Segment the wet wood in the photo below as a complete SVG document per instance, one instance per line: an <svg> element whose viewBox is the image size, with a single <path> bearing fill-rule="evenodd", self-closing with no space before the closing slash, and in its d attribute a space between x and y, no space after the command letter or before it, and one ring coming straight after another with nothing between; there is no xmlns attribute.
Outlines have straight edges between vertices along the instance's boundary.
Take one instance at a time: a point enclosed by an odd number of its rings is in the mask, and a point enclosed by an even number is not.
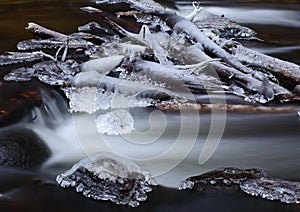
<svg viewBox="0 0 300 212"><path fill-rule="evenodd" d="M271 107L261 106L251 105L229 104L217 104L195 103L162 103L157 106L157 109L162 110L172 111L191 110L197 110L201 112L208 112L212 111L217 112L215 111L224 112L237 112L241 113L242 112L246 113L249 112L253 112L258 113L256 112L267 113L287 113L296 112L296 109L293 107Z"/></svg>

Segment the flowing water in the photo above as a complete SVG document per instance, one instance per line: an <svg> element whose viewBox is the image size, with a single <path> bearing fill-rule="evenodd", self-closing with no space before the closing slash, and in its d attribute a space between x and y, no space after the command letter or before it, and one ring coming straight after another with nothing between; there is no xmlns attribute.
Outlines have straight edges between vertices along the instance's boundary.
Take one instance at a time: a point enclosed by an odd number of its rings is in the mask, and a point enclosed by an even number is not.
<svg viewBox="0 0 300 212"><path fill-rule="evenodd" d="M152 109L131 109L135 122L135 126L137 130L127 136L113 136L101 135L96 132L95 116L91 116L75 114L57 123L55 127L39 124L31 124L27 126L35 131L46 141L53 153L52 157L46 163L42 171L44 174L53 176L64 171L76 162L91 153L103 150L111 151L135 161L143 167L150 170L156 175L159 184L170 187L177 187L179 182L186 177L206 172L219 167L232 166L243 168L262 168L273 176L295 181L300 181L300 117L295 113L266 114L262 113L220 113L216 114L198 113L183 113L159 112ZM250 1L202 1L205 10L228 17L237 22L256 30L259 38L264 40L264 42L253 41L245 42L244 45L264 53L283 59L300 64L300 14L298 1L287 1L283 3L279 1ZM77 26L82 25L92 20L97 21L94 16L88 15L80 11L78 7L88 5L90 1L78 0L56 1L38 0L8 1L2 0L0 4L0 52L13 51L17 42L31 36L24 29L28 22L32 21L64 33L70 33L76 31ZM167 1L168 6L177 7L184 15L192 10L191 1ZM228 96L228 101L241 101ZM205 144L209 146L205 152L200 152L205 148Z"/></svg>

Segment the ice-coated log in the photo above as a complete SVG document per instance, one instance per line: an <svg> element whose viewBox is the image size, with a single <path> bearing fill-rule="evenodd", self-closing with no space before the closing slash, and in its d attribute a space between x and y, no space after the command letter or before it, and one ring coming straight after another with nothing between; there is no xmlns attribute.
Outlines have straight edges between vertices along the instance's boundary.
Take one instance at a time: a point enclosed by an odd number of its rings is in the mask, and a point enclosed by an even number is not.
<svg viewBox="0 0 300 212"><path fill-rule="evenodd" d="M248 64L255 67L264 69L264 70L268 71L276 76L281 84L287 88L291 90L297 85L300 84L300 66L296 64L278 59L258 52L247 48L240 45L237 46L232 48L232 51L236 58L240 61Z"/></svg>
<svg viewBox="0 0 300 212"><path fill-rule="evenodd" d="M116 56L105 57L103 58L93 59L83 63L80 65L81 69L82 72L93 71L97 71L99 74L106 75L111 71L115 69L122 61L124 58L124 56L120 55L114 55Z"/></svg>
<svg viewBox="0 0 300 212"><path fill-rule="evenodd" d="M64 173L57 176L56 180L62 188L74 187L76 191L81 193L85 196L97 200L109 200L117 204L126 205L133 207L137 207L140 201L145 201L147 198L147 193L152 191L152 187L157 184L148 171L142 169L132 161L110 153L106 153L97 153L86 158L77 163L69 170Z"/></svg>
<svg viewBox="0 0 300 212"><path fill-rule="evenodd" d="M185 87L185 85L192 85L197 86L198 89L207 90L217 89L221 89L220 82L217 82L217 79L215 78L215 82L210 78L206 77L201 77L193 75L186 70L180 70L170 65L164 65L149 61L140 60L133 64L133 68L137 74L145 75L152 79L151 80L166 84L176 88ZM199 65L199 69L203 69L203 66ZM208 61L207 64L208 66Z"/></svg>

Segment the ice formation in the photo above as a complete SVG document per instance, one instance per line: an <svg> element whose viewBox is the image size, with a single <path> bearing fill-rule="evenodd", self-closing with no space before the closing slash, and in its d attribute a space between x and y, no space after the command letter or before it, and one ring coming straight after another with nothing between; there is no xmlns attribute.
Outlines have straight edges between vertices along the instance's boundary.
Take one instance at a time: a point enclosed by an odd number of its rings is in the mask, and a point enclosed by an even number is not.
<svg viewBox="0 0 300 212"><path fill-rule="evenodd" d="M242 191L253 196L258 196L270 200L278 200L285 203L300 203L300 182L292 182L273 178L268 174L262 170L258 169L241 169L228 167L226 168L220 168L210 172L197 176L191 177L181 182L178 189L190 189L194 190L198 192L213 191Z"/></svg>
<svg viewBox="0 0 300 212"><path fill-rule="evenodd" d="M110 153L97 153L82 160L76 164L69 170L64 173L57 176L56 180L62 188L73 187L77 190L76 191L81 193L85 196L97 200L109 200L117 204L126 205L133 207L137 207L140 201L144 201L148 198L146 193L152 191L152 187L157 184L148 171L142 169L133 162Z"/></svg>
<svg viewBox="0 0 300 212"><path fill-rule="evenodd" d="M116 135L130 133L133 129L134 131L134 120L132 116L129 111L122 109L115 109L117 110L100 115L96 118L97 131L101 134Z"/></svg>
<svg viewBox="0 0 300 212"><path fill-rule="evenodd" d="M70 111L73 112L85 112L91 114L95 112L100 109L107 109L110 107L111 97L108 92L104 92L101 88L89 87L85 87L78 89L74 89L69 95L70 103L69 101Z"/></svg>

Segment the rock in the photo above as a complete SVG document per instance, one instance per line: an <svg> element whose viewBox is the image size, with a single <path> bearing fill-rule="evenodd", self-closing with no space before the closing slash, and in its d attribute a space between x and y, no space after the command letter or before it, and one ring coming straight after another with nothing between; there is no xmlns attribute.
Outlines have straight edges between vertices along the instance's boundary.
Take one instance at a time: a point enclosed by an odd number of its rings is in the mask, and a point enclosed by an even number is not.
<svg viewBox="0 0 300 212"><path fill-rule="evenodd" d="M147 171L143 170L136 164L128 160L109 153L97 153L82 160L76 164L69 170L64 173L57 176L56 180L63 188L70 187L74 187L76 191L81 193L85 196L97 200L109 200L117 204L126 205L133 207L138 206L140 201L145 201L147 197L146 193L152 191L151 185L152 186L157 184Z"/></svg>
<svg viewBox="0 0 300 212"><path fill-rule="evenodd" d="M215 193L216 192L235 192L242 191L253 196L258 196L265 199L272 200L278 200L285 203L300 203L300 182L292 182L279 179L274 179L268 174L262 170L258 169L241 169L228 167L226 168L221 168L198 176L194 176L189 178L185 180L180 183L179 189L191 189L200 193L209 192Z"/></svg>
<svg viewBox="0 0 300 212"><path fill-rule="evenodd" d="M50 157L51 153L48 147L44 142L37 134L32 131L28 129L20 128L21 129L16 128L10 129L0 131L0 164L1 166L32 170L37 169Z"/></svg>

